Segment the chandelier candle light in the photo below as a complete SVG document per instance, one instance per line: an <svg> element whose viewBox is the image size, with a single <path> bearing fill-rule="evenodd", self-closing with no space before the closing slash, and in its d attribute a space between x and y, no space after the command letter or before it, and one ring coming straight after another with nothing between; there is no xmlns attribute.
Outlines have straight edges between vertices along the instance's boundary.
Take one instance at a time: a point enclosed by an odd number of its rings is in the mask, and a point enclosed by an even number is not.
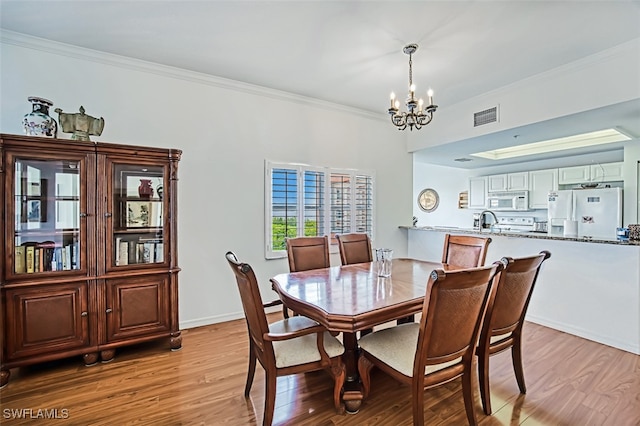
<svg viewBox="0 0 640 426"><path fill-rule="evenodd" d="M425 108L423 99L416 100L415 95L416 88L412 79L412 56L418 49L418 44L409 44L403 48L403 52L409 56L409 94L406 102L407 112L399 113L399 101L395 99L395 95L392 91L390 98L392 103L388 110L392 123L400 130L405 130L408 125L411 131L414 127L418 130L430 123L437 106L433 104L433 92L430 88L427 93L428 97L428 104Z"/></svg>

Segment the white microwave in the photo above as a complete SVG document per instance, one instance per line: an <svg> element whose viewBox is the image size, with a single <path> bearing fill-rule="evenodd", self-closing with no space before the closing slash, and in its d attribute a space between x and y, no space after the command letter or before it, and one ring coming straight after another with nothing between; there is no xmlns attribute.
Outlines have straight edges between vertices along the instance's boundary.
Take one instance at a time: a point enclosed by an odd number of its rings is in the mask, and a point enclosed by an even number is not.
<svg viewBox="0 0 640 426"><path fill-rule="evenodd" d="M508 191L504 192L493 192L488 195L487 209L499 211L521 211L529 209L529 195L528 191Z"/></svg>

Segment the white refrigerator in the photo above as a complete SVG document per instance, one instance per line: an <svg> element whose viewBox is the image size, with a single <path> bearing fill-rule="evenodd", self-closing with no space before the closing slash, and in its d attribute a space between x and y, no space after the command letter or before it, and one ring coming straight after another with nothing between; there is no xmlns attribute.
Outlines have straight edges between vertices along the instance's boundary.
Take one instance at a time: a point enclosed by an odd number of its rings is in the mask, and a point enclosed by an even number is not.
<svg viewBox="0 0 640 426"><path fill-rule="evenodd" d="M590 237L598 239L616 239L616 228L622 226L622 188L602 188L600 189L581 189L553 191L549 193L548 202L548 234L572 236L577 229L577 237Z"/></svg>

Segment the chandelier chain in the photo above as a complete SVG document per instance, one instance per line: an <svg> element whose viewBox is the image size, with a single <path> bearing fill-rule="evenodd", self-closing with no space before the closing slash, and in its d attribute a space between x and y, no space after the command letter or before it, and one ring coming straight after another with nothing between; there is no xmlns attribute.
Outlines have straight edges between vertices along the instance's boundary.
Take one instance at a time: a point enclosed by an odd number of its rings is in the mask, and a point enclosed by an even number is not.
<svg viewBox="0 0 640 426"><path fill-rule="evenodd" d="M410 88L413 83L412 82L412 54L409 54L409 86Z"/></svg>

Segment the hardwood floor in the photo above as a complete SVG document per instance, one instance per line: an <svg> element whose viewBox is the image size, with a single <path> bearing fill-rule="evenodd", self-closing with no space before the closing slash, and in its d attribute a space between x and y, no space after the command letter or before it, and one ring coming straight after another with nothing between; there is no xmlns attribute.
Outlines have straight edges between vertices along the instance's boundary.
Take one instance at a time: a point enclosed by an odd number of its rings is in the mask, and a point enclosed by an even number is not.
<svg viewBox="0 0 640 426"><path fill-rule="evenodd" d="M169 352L168 342L159 342L121 349L113 362L85 367L80 357L13 370L9 384L0 391L1 425L44 424L94 425L246 425L261 424L264 399L264 372L258 365L250 399L246 400L243 393L247 364L248 344L244 319L183 331L183 350ZM640 425L640 356L615 349L531 323L526 323L524 360L527 395L520 395L512 369L509 351L491 358L491 395L494 412L492 416L483 415L476 389L476 414L481 425ZM278 378L274 425L412 425L409 389L374 369L371 393L358 414L337 414L332 405L332 381L328 374L321 372ZM466 425L460 379L442 387L425 392L425 417L429 425ZM55 415L56 421L36 420ZM270 320L276 320L276 314L270 314Z"/></svg>

